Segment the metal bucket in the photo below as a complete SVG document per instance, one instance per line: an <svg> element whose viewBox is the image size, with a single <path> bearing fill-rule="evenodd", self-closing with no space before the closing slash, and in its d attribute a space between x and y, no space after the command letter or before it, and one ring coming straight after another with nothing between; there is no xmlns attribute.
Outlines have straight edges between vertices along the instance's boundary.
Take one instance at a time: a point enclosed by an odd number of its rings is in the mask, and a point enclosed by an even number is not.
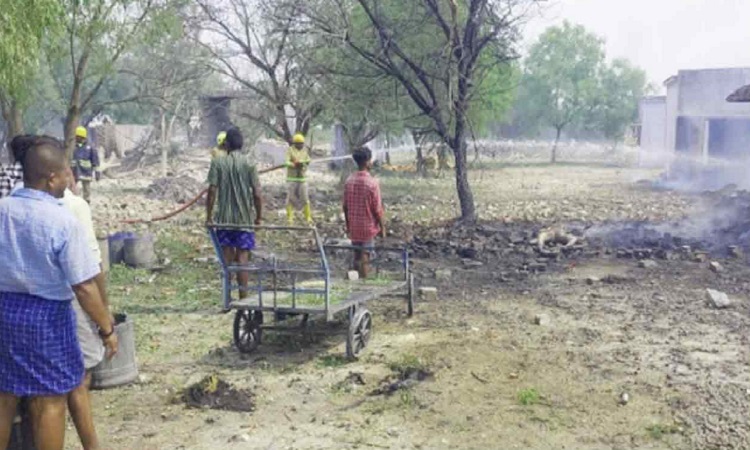
<svg viewBox="0 0 750 450"><path fill-rule="evenodd" d="M136 356L134 325L132 321L124 314L115 314L116 323L115 328L118 337L119 345L118 353L110 360L104 360L92 370L92 388L97 389L105 389L125 385L135 382L138 378L138 372Z"/></svg>
<svg viewBox="0 0 750 450"><path fill-rule="evenodd" d="M154 248L154 239L153 235L135 235L124 239L123 254L123 262L131 267L138 268L149 268L153 267L156 261L156 256Z"/></svg>

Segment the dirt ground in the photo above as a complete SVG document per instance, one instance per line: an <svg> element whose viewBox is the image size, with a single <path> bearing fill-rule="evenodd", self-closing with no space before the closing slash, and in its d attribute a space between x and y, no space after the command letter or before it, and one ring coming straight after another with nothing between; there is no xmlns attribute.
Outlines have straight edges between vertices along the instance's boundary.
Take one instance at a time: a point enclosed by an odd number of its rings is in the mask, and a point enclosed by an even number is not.
<svg viewBox="0 0 750 450"><path fill-rule="evenodd" d="M623 449L750 449L750 371L748 367L750 328L750 269L744 260L721 260L722 271L711 271L707 262L665 260L645 269L634 259L620 259L608 252L586 252L566 257L540 273L520 271L518 251L479 254L475 265L456 255L415 255L414 268L419 286L438 287L438 299L419 299L415 315L409 319L401 297L371 302L375 335L359 361L344 360L345 319L327 325L317 317L310 333L286 335L267 333L258 352L242 356L232 345L232 314L219 314L220 283L209 242L201 228L202 214L196 209L173 221L137 228L157 234L160 257L169 259L168 269L158 273L115 267L110 275L112 304L135 320L141 383L94 394L96 423L108 449L552 449L590 450ZM639 180L655 177L657 173L604 165L513 165L489 163L471 173L484 227L539 227L568 221L669 220L688 214L698 198L646 188ZM420 180L408 174L383 173L380 177L395 239L413 240L428 225L442 223L456 212L451 177ZM212 374L253 396L254 411L241 413L189 408L181 401L181 390ZM112 231L121 215L112 212L120 202L165 211L175 206L145 200L146 181L103 181L93 202L101 221ZM316 217L325 235L340 235L335 176L320 172L313 176ZM263 182L270 198L269 220L278 222L283 196L282 179L270 177ZM715 310L706 305L706 287L726 292L734 302L729 309ZM400 373L416 369L431 376L399 384L392 393L381 393ZM69 427L67 448L78 448L74 429Z"/></svg>

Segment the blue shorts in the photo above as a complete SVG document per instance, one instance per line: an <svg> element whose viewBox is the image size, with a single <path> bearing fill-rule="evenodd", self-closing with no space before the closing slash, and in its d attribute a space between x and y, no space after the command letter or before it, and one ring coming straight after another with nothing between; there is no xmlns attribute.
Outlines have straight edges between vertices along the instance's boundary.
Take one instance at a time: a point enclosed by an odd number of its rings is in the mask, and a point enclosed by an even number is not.
<svg viewBox="0 0 750 450"><path fill-rule="evenodd" d="M363 247L364 249L372 251L374 249L375 239L364 242L358 242L352 241L351 245L355 247Z"/></svg>
<svg viewBox="0 0 750 450"><path fill-rule="evenodd" d="M53 301L26 294L10 293L0 293L0 392L17 396L55 396L67 394L81 384L84 374L84 362L76 334L76 321L71 301Z"/></svg>
<svg viewBox="0 0 750 450"><path fill-rule="evenodd" d="M249 251L255 249L255 233L241 230L232 230L220 229L215 232L220 246L225 247L230 247Z"/></svg>
<svg viewBox="0 0 750 450"><path fill-rule="evenodd" d="M354 251L362 251L367 253L371 257L375 257L375 253L374 246L375 248L375 243L374 239L364 242L358 242L352 241L351 245L354 247L361 247L363 250L358 249L354 249Z"/></svg>

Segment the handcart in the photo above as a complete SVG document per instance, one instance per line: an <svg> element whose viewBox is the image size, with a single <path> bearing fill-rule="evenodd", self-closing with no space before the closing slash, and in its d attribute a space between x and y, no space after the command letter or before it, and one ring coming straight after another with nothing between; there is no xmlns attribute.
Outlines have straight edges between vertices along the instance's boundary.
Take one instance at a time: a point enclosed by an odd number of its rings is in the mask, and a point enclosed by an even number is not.
<svg viewBox="0 0 750 450"><path fill-rule="evenodd" d="M233 334L235 345L241 353L250 353L258 348L265 330L290 331L290 326L279 326L284 317L301 316L300 330L305 330L311 315L323 316L327 322L333 321L336 315L346 312L348 316L346 353L349 358L356 358L368 344L372 335L372 314L366 307L366 302L388 296L405 296L407 316L414 314L414 277L411 271L408 248L404 246L378 246L366 249L339 242L324 243L315 227L274 226L245 226L209 225L208 230L221 266L223 286L222 292L223 306L226 311L235 311ZM309 245L295 249L307 257L299 258L283 258L274 253L262 255L262 250L254 252L248 264L233 264L226 261L216 234L219 229L255 232L265 236L259 240L268 243L274 242L272 236L286 233L295 235L295 242L306 242L299 237L306 234ZM354 250L371 251L373 267L378 267L379 259L391 264L391 270L376 271L373 277L364 280L350 279L332 268L332 259L350 255ZM248 289L243 293L234 275L242 272L249 274ZM264 312L275 319L272 324L267 324Z"/></svg>

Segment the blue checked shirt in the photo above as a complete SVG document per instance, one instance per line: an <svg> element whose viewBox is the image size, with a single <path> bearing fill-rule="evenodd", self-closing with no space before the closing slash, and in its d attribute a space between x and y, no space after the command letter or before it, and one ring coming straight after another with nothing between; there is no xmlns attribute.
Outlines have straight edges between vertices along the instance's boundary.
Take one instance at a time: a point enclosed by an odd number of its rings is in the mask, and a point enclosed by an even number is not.
<svg viewBox="0 0 750 450"><path fill-rule="evenodd" d="M91 279L99 273L99 265L93 256L86 238L86 232L81 224L63 205L61 200L41 191L23 188L16 191L7 198L0 200L0 292L29 294L49 300L70 301L75 297L71 287Z"/></svg>

